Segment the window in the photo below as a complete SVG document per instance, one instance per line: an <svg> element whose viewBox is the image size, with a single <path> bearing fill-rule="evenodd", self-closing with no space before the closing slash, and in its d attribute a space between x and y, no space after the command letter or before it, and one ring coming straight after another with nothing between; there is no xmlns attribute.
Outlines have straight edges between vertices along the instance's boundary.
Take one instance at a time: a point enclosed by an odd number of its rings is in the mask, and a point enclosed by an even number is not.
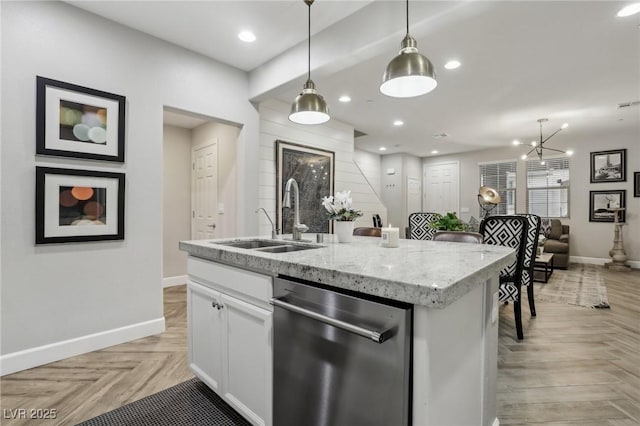
<svg viewBox="0 0 640 426"><path fill-rule="evenodd" d="M490 214L515 214L516 198L516 161L511 162L507 162L483 164L480 165L480 182L481 186L486 186L495 189L499 194L501 198L501 202ZM480 208L480 217L484 216L482 208Z"/></svg>
<svg viewBox="0 0 640 426"><path fill-rule="evenodd" d="M562 157L560 158L546 158L543 165L539 160L527 161L527 192L528 212L542 217L565 218L569 218L569 196L570 178L569 171L569 157Z"/></svg>

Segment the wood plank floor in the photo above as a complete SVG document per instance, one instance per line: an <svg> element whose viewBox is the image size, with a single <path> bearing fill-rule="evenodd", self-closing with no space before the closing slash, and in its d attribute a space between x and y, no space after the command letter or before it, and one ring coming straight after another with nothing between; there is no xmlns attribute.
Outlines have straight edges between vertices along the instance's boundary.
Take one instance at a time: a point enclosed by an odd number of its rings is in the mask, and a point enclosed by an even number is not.
<svg viewBox="0 0 640 426"><path fill-rule="evenodd" d="M186 310L186 286L167 287L164 291L164 306L166 331L160 335L145 338L5 376L0 379L0 422L1 426L18 425L72 425L172 386L193 377L187 365ZM8 411L25 408L28 416L31 409L57 409L57 418L53 420L9 419L14 412Z"/></svg>
<svg viewBox="0 0 640 426"><path fill-rule="evenodd" d="M516 341L512 305L502 306L500 314L498 393L498 413L501 425L572 425L589 426L602 425L621 426L640 425L640 271L635 270L630 273L615 272L603 269L611 309L595 309L549 302L536 302L537 317L530 317L527 301L522 302L524 340Z"/></svg>
<svg viewBox="0 0 640 426"><path fill-rule="evenodd" d="M640 271L625 273L603 270L612 309L593 309L549 302L537 302L537 318L530 318L527 310L523 309L524 341L516 341L512 305L501 307L499 339L498 410L501 425L540 425L623 426L640 425ZM167 331L161 335L142 339L6 376L0 379L0 425L72 425L186 380L192 376L186 365L186 295L184 286L164 289ZM8 419L18 409L57 409L57 418L53 420Z"/></svg>

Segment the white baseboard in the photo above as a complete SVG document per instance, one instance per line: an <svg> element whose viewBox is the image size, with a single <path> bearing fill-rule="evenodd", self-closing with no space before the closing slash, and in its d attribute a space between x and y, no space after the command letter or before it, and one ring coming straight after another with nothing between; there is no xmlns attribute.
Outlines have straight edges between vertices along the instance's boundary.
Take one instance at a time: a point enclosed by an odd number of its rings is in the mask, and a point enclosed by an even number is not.
<svg viewBox="0 0 640 426"><path fill-rule="evenodd" d="M162 282L163 288L169 287L186 284L188 280L188 275L183 275L181 276L165 277Z"/></svg>
<svg viewBox="0 0 640 426"><path fill-rule="evenodd" d="M570 263L579 263L588 264L603 265L606 263L611 262L611 258L596 258L590 257L570 256ZM640 261L627 261L627 264L632 268L636 269L640 269Z"/></svg>
<svg viewBox="0 0 640 426"><path fill-rule="evenodd" d="M90 352L152 335L161 333L165 331L165 318L156 319L71 339L15 352L0 356L0 376L2 376L42 365L70 357Z"/></svg>

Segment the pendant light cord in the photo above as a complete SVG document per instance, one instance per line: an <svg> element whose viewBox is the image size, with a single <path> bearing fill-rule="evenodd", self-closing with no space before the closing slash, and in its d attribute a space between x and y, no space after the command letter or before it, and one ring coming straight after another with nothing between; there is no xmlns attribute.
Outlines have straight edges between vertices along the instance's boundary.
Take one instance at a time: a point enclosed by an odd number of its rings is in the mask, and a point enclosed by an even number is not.
<svg viewBox="0 0 640 426"><path fill-rule="evenodd" d="M406 33L408 36L409 32L409 0L406 0Z"/></svg>
<svg viewBox="0 0 640 426"><path fill-rule="evenodd" d="M312 3L310 1L308 4L308 80L311 80L310 75L310 44L311 46L310 40L311 34L310 36L310 31L311 19L310 12Z"/></svg>

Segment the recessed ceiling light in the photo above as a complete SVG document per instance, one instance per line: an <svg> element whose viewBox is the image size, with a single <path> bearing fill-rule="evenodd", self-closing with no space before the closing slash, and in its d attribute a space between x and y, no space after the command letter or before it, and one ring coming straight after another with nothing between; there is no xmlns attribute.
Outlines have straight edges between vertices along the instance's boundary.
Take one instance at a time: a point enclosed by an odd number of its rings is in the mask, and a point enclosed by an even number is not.
<svg viewBox="0 0 640 426"><path fill-rule="evenodd" d="M344 103L352 101L351 100L351 98L349 96L345 95L341 96L340 95L339 101Z"/></svg>
<svg viewBox="0 0 640 426"><path fill-rule="evenodd" d="M405 123L401 120L395 120L393 123L394 126L401 126Z"/></svg>
<svg viewBox="0 0 640 426"><path fill-rule="evenodd" d="M564 129L568 127L569 125L568 123L564 123L561 127L561 129Z"/></svg>
<svg viewBox="0 0 640 426"><path fill-rule="evenodd" d="M617 17L626 17L631 16L640 12L640 3L634 3L629 5L628 5L619 10L617 14Z"/></svg>
<svg viewBox="0 0 640 426"><path fill-rule="evenodd" d="M380 146L379 151L386 151L387 148L385 147L381 147Z"/></svg>
<svg viewBox="0 0 640 426"><path fill-rule="evenodd" d="M241 31L238 35L238 37L241 41L249 43L253 42L256 40L256 36L250 31L246 30L245 31Z"/></svg>
<svg viewBox="0 0 640 426"><path fill-rule="evenodd" d="M437 154L440 152L437 150L433 150L432 149L431 154Z"/></svg>
<svg viewBox="0 0 640 426"><path fill-rule="evenodd" d="M566 153L568 156L572 156L574 152L573 150L567 150Z"/></svg>
<svg viewBox="0 0 640 426"><path fill-rule="evenodd" d="M451 70L459 68L461 65L461 63L457 60L450 60L443 66L447 69Z"/></svg>
<svg viewBox="0 0 640 426"><path fill-rule="evenodd" d="M518 140L513 140L512 144L515 145L520 145L520 141Z"/></svg>
<svg viewBox="0 0 640 426"><path fill-rule="evenodd" d="M522 161L523 160L527 159L527 155L525 154L524 153L521 157Z"/></svg>

